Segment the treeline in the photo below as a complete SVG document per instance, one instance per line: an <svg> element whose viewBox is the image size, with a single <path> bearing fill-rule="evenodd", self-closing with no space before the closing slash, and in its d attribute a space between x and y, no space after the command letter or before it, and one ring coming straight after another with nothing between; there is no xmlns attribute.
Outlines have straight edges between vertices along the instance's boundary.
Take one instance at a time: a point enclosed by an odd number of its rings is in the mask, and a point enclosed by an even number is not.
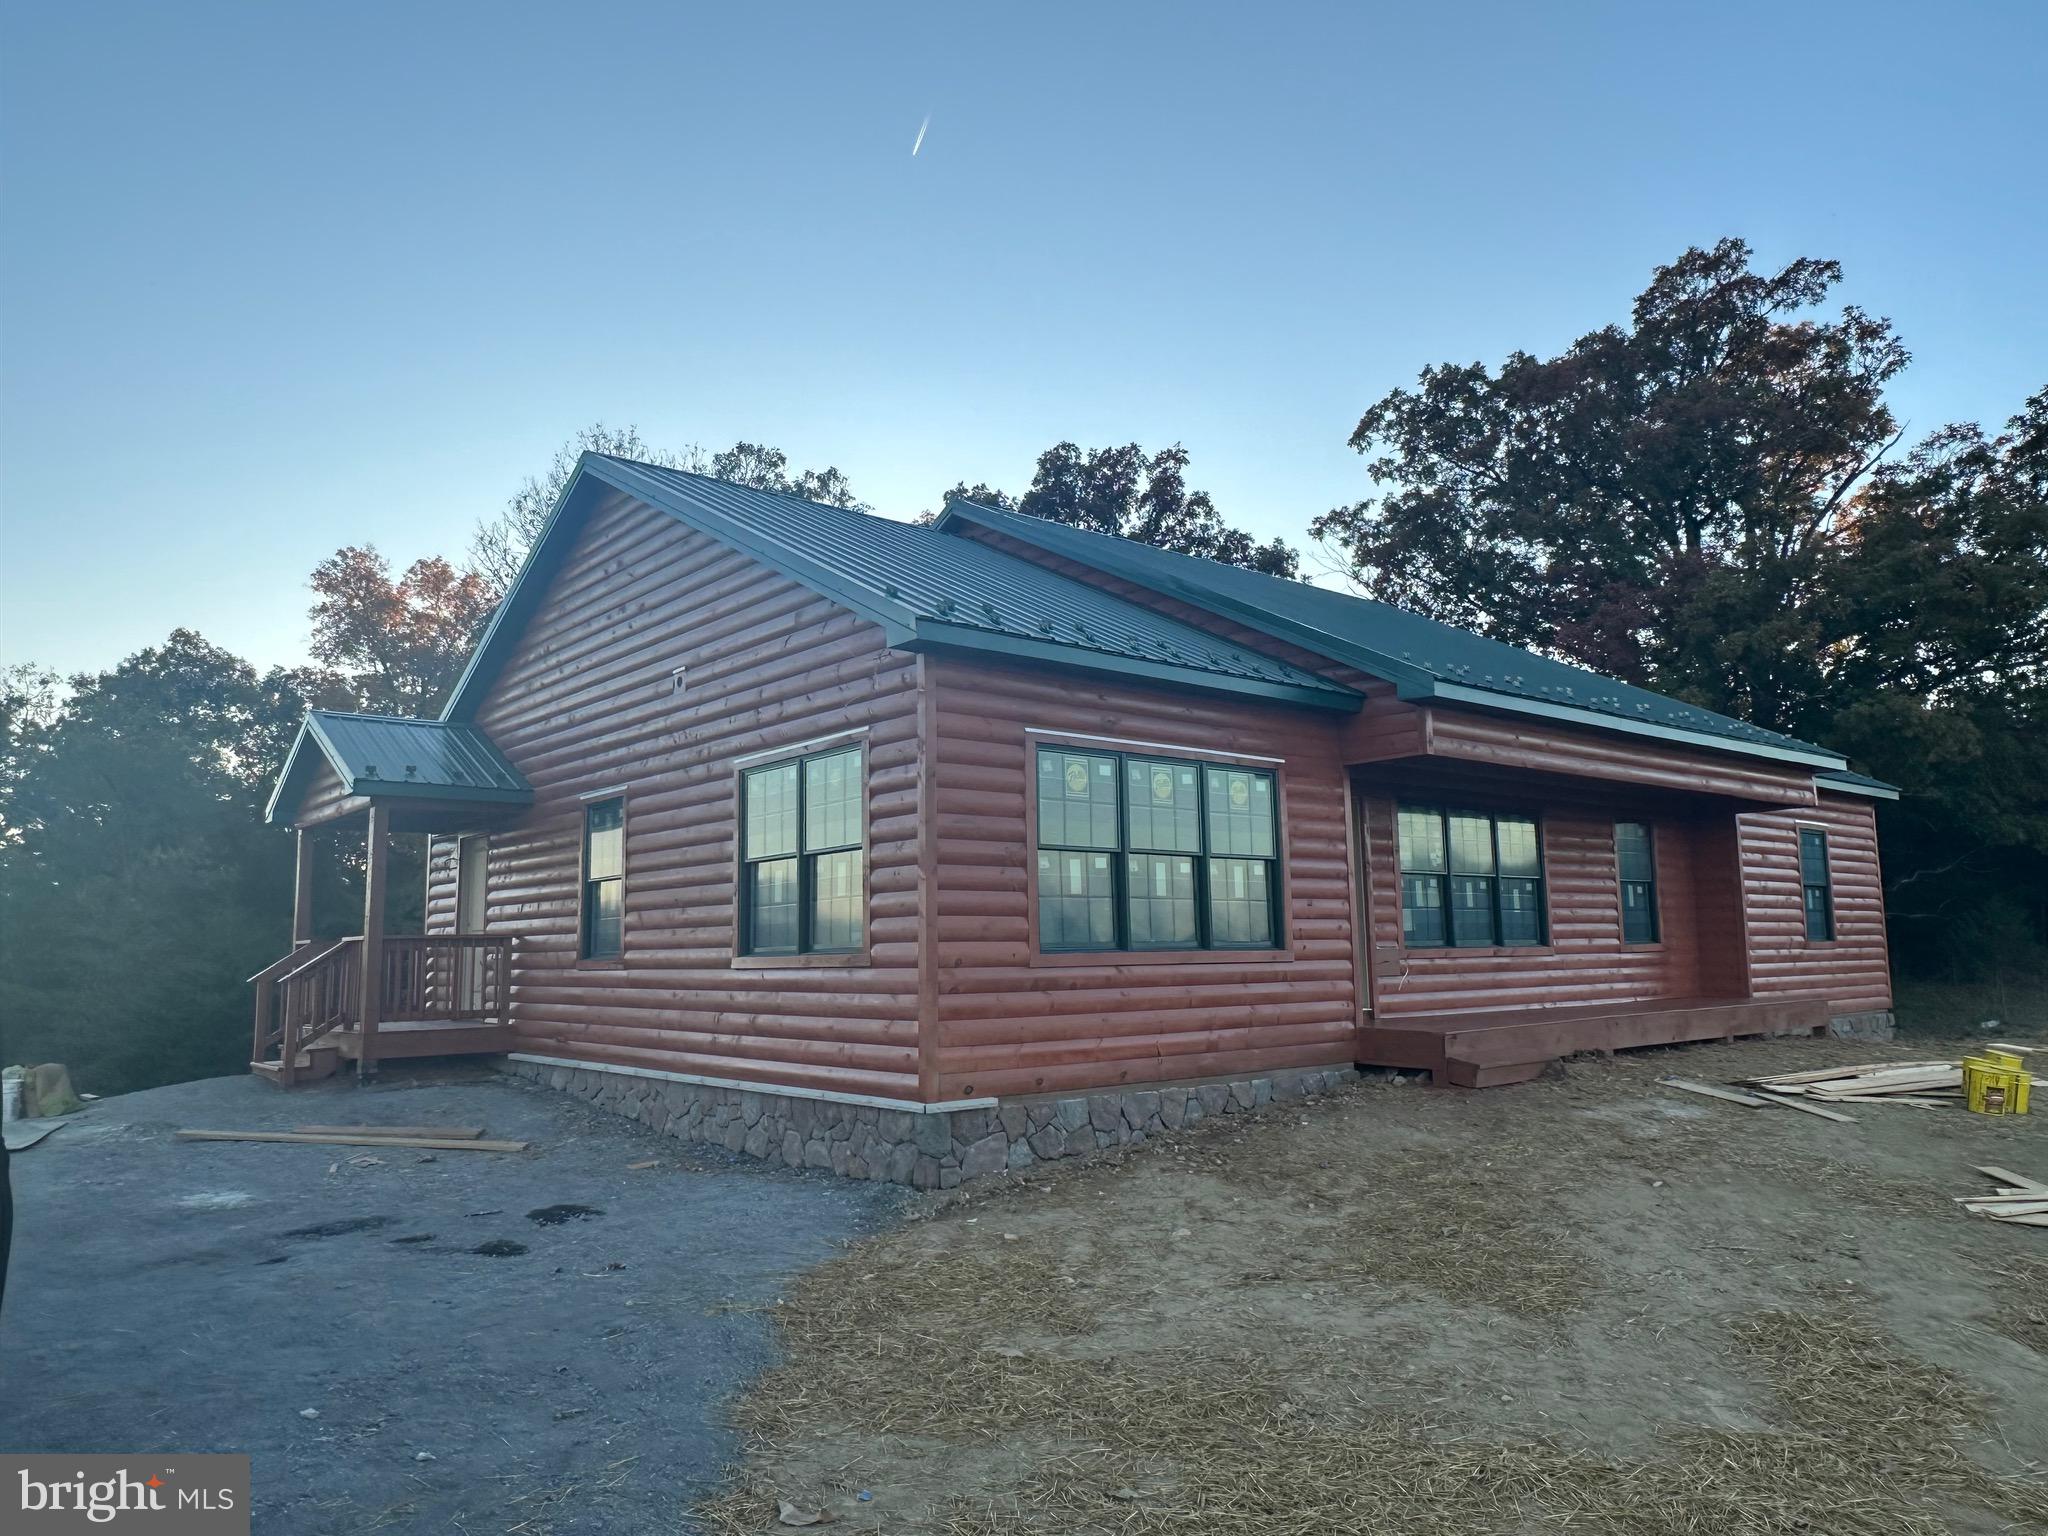
<svg viewBox="0 0 2048 1536"><path fill-rule="evenodd" d="M1434 367L1368 409L1350 440L1368 458L1373 494L1312 524L1332 565L1369 594L1839 749L1907 794L1880 812L1895 966L1906 973L1959 980L2048 977L2048 390L1999 431L1951 425L1907 446L1883 395L1908 358L1888 323L1851 309L1822 313L1840 270L1817 260L1763 273L1733 240L1660 268L1625 324L1593 331L1555 358ZM434 715L584 449L606 452L862 508L840 469L793 470L780 450L744 442L713 456L599 426L580 433L452 558L427 557L398 572L370 545L345 546L311 572L310 666L262 671L184 629L105 672L62 679L28 666L0 678L0 1059L66 1061L87 1091L116 1092L244 1067L250 975L289 944L292 839L261 816L284 755L308 706ZM1061 443L1043 453L1022 490L961 482L948 493L1289 578L1301 557L1281 540L1256 541L1188 482L1187 450ZM360 920L360 849L332 842L315 899L322 932L349 932ZM389 923L418 929L422 848L396 847Z"/></svg>

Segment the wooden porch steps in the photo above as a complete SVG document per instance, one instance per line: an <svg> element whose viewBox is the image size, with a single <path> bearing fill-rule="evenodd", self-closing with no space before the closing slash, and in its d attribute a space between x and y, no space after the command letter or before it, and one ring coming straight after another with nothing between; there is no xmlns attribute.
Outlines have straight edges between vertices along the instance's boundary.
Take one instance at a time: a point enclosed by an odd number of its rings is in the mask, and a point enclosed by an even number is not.
<svg viewBox="0 0 2048 1536"><path fill-rule="evenodd" d="M376 1054L378 1061L430 1057L499 1054L516 1048L510 1026L478 1021L392 1021L378 1025ZM285 1081L278 1060L250 1061L250 1071L279 1088L296 1086L330 1077L345 1063L360 1060L361 1032L353 1027L329 1032L308 1049L299 1052L291 1083Z"/></svg>
<svg viewBox="0 0 2048 1536"><path fill-rule="evenodd" d="M1361 1064L1429 1070L1435 1081L1465 1087L1491 1087L1534 1079L1551 1062L1578 1052L1615 1050L1758 1035L1820 1032L1827 1027L1828 1007L1820 1001L1692 998L1661 999L1585 1007L1407 1015L1369 1024L1360 1030L1357 1055Z"/></svg>

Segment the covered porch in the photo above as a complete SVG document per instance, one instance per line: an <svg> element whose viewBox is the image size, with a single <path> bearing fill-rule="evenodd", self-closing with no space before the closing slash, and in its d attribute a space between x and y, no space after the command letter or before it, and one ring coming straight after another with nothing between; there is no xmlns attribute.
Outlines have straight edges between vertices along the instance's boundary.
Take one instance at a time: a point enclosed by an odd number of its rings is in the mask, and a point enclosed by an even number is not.
<svg viewBox="0 0 2048 1536"><path fill-rule="evenodd" d="M347 1061L365 1078L385 1059L502 1053L512 1047L510 1017L514 940L483 932L483 904L458 890L456 933L387 933L392 837L411 833L460 837L487 833L531 803L532 790L482 733L470 726L315 711L302 729L269 807L269 820L294 826L297 848L291 950L250 978L255 991L251 1071L282 1087L331 1075ZM315 932L316 860L358 834L363 848L363 907L360 932L323 937Z"/></svg>
<svg viewBox="0 0 2048 1536"><path fill-rule="evenodd" d="M1370 941L1357 1059L1363 1064L1428 1070L1437 1082L1480 1088L1528 1080L1565 1055L1753 1035L1817 1032L1828 1028L1828 1003L1758 988L1752 973L1746 882L1757 876L1742 817L1814 807L1816 763L1604 739L1472 710L1425 709L1413 732L1373 744L1372 760L1352 763L1351 779Z"/></svg>

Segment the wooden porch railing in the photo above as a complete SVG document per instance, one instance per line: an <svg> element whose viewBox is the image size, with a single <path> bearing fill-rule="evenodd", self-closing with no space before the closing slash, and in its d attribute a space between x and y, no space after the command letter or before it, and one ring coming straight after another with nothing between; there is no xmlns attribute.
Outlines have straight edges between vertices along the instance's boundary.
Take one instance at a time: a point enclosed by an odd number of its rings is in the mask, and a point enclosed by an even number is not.
<svg viewBox="0 0 2048 1536"><path fill-rule="evenodd" d="M380 1020L505 1020L509 1003L511 939L507 936L454 934L385 936L381 948Z"/></svg>
<svg viewBox="0 0 2048 1536"><path fill-rule="evenodd" d="M379 975L377 1019L384 1021L461 1020L504 1021L508 1018L512 940L508 935L384 935L377 960ZM361 935L305 944L249 979L256 988L251 1064L275 1063L281 1078L289 1083L300 1052L335 1030L361 1026L363 962Z"/></svg>

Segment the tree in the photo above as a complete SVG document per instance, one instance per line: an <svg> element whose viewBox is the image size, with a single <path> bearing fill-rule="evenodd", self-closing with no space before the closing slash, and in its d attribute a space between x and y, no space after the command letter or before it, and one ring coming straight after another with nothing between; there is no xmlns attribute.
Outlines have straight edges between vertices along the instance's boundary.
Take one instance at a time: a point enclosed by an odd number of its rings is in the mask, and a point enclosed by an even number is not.
<svg viewBox="0 0 2048 1536"><path fill-rule="evenodd" d="M1901 435L1883 393L1908 356L1889 324L1852 308L1818 314L1842 276L1838 263L1808 259L1759 273L1744 242L1728 239L1657 270L1626 324L1591 332L1554 359L1515 352L1496 372L1479 363L1425 368L1416 389L1394 389L1365 412L1350 442L1369 459L1378 494L1318 517L1311 531L1336 546L1371 595L1794 735L1830 741L1914 791L1912 809L1885 818L1887 877L1894 889L1935 878L1936 850L1976 843L1987 863L2009 873L2048 850L2048 810L2040 786L2043 647L2048 644L2048 512L2044 512L2044 397L2038 396L1998 439L1967 425L1938 432L1901 460L1888 459ZM1980 879L1966 906L1992 895Z"/></svg>
<svg viewBox="0 0 2048 1536"><path fill-rule="evenodd" d="M713 477L756 488L800 496L805 499L856 511L872 510L854 495L847 478L838 468L829 466L821 471L806 470L793 477L787 474L787 457L781 450L741 441L728 450L713 457L709 472Z"/></svg>
<svg viewBox="0 0 2048 1536"><path fill-rule="evenodd" d="M394 581L388 561L372 546L348 546L319 564L309 580L317 599L310 612L313 628L310 649L317 659L339 669L358 709L411 716L433 715L452 688L500 597L485 577L476 571L459 571L441 557L421 558Z"/></svg>
<svg viewBox="0 0 2048 1536"><path fill-rule="evenodd" d="M1260 546L1246 532L1226 525L1208 493L1187 489L1188 450L1178 444L1149 456L1135 443L1084 451L1072 442L1061 442L1039 456L1031 486L1017 499L983 484L955 486L946 499L962 498L1059 523L1289 578L1298 574L1298 555L1279 538Z"/></svg>
<svg viewBox="0 0 2048 1536"><path fill-rule="evenodd" d="M573 475L581 455L586 451L701 473L708 467L701 449L692 444L675 453L649 447L634 425L617 430L600 423L581 429L559 450L542 476L527 478L499 514L480 523L473 537L468 564L499 598L508 591L561 493Z"/></svg>
<svg viewBox="0 0 2048 1536"><path fill-rule="evenodd" d="M66 1061L84 1086L105 1093L234 1070L246 1062L248 996L241 979L280 954L290 940L291 840L262 824L261 810L307 701L296 675L281 669L263 675L187 630L103 673L73 677L60 697L42 673L10 678L4 779L0 785L0 1014L8 1018L11 1059ZM343 870L328 869L327 900L342 901Z"/></svg>

